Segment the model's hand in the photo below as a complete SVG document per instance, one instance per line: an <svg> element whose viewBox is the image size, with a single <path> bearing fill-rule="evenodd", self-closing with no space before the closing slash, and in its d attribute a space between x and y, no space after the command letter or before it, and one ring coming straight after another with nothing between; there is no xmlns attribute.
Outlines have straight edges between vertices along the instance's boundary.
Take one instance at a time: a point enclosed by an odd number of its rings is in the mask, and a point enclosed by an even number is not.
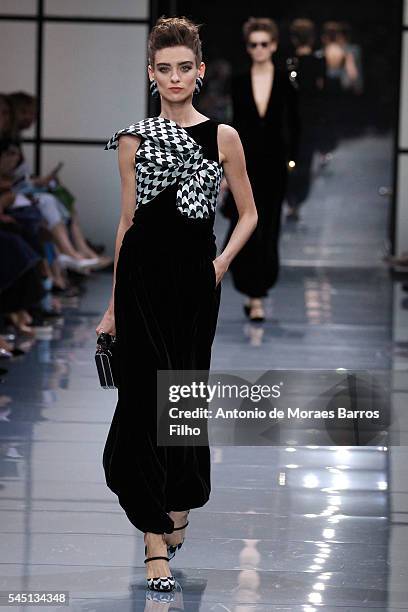
<svg viewBox="0 0 408 612"><path fill-rule="evenodd" d="M102 332L115 336L116 336L115 320L113 311L109 309L105 312L103 317L97 326L95 330L98 335Z"/></svg>
<svg viewBox="0 0 408 612"><path fill-rule="evenodd" d="M219 256L214 260L213 259L213 264L215 269L216 277L216 285L217 287L219 283L228 269L228 265L225 260L222 256L222 254Z"/></svg>
<svg viewBox="0 0 408 612"><path fill-rule="evenodd" d="M49 174L44 176L40 176L30 177L30 180L33 185L41 187L47 187L50 181L55 178L55 176L51 174Z"/></svg>

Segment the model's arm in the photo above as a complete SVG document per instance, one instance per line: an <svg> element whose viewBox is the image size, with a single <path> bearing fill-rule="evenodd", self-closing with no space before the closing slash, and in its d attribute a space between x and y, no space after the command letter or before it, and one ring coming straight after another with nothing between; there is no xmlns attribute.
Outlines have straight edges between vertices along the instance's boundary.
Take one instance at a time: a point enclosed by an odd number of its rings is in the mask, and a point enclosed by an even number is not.
<svg viewBox="0 0 408 612"><path fill-rule="evenodd" d="M214 261L217 279L217 285L225 273L231 262L250 237L257 224L258 216L249 179L247 175L245 157L241 141L237 131L229 125L221 124L218 129L218 146L226 180L234 198L239 216L238 221L224 250Z"/></svg>
<svg viewBox="0 0 408 612"><path fill-rule="evenodd" d="M121 213L116 236L114 261L113 284L111 298L107 309L102 319L96 328L96 333L100 333L101 328L105 333L116 334L114 315L114 298L117 262L124 235L132 224L132 220L136 204L136 186L134 162L136 152L139 146L141 139L137 136L129 135L125 134L120 137L118 149L118 160L121 183Z"/></svg>

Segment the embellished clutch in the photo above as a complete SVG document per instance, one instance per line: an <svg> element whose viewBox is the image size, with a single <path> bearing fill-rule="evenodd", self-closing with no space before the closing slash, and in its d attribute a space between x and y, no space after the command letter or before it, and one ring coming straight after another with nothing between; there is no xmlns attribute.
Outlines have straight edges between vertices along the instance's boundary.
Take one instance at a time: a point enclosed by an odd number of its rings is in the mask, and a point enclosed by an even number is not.
<svg viewBox="0 0 408 612"><path fill-rule="evenodd" d="M113 389L117 388L116 382L114 358L115 357L114 353L116 346L116 337L103 332L98 335L95 356L96 365L101 387L105 389Z"/></svg>

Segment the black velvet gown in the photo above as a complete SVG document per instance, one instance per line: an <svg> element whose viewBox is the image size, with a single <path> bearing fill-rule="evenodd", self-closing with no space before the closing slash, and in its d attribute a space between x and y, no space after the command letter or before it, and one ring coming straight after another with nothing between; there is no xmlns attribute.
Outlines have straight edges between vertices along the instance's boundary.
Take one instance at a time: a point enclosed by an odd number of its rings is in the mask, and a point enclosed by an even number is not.
<svg viewBox="0 0 408 612"><path fill-rule="evenodd" d="M208 446L157 446L156 441L156 373L158 369L167 370L209 369L221 293L221 284L216 285L215 269L212 262L216 255L216 244L213 230L214 214L206 219L190 219L183 216L176 207L177 183L167 187L149 202L137 208L131 226L125 234L117 262L115 290L115 321L118 346L116 352L119 379L117 404L103 454L103 463L107 485L118 496L118 500L132 524L143 532L172 533L174 525L167 513L203 506L209 498L211 489L210 468L210 450ZM185 129L193 139L203 147L203 157L219 163L217 141L218 122L210 120Z"/></svg>
<svg viewBox="0 0 408 612"><path fill-rule="evenodd" d="M324 58L312 53L307 55L295 56L290 60L297 74L297 79L300 125L300 136L297 160L295 169L290 172L287 193L287 200L292 209L299 209L302 204L308 197L311 186L312 163L314 154L319 148L319 141L322 130L323 98L322 93L325 80L325 72L326 68Z"/></svg>
<svg viewBox="0 0 408 612"><path fill-rule="evenodd" d="M240 136L246 157L247 171L251 184L258 213L258 224L250 238L234 259L229 267L235 288L249 297L258 298L266 296L269 290L277 281L279 269L279 259L278 244L280 231L281 211L287 185L287 162L292 159L296 160L299 132L299 122L296 92L285 71L275 66L275 71L272 90L264 117L259 115L253 95L250 72L232 78L231 94L233 110L232 124L237 130ZM235 227L238 217L233 197L229 191L223 209L225 216L230 217L230 226L226 236L224 246L228 242Z"/></svg>

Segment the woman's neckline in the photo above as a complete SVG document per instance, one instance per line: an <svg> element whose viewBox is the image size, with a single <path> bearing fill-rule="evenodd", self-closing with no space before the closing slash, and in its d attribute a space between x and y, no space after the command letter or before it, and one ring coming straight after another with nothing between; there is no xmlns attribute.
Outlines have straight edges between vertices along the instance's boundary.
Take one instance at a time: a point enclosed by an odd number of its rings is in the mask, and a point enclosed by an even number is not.
<svg viewBox="0 0 408 612"><path fill-rule="evenodd" d="M273 95L276 76L276 67L272 62L272 80L267 99L264 113L262 115L259 111L259 109L255 99L253 75L252 66L249 72L249 77L251 97L258 117L260 120L264 120L267 116L272 99L272 95Z"/></svg>
<svg viewBox="0 0 408 612"><path fill-rule="evenodd" d="M173 120L163 117L157 116L157 118L167 121L177 127L182 129L186 129L199 126L210 121L212 120L209 118L203 121L192 125L186 126L182 126L177 123Z"/></svg>

